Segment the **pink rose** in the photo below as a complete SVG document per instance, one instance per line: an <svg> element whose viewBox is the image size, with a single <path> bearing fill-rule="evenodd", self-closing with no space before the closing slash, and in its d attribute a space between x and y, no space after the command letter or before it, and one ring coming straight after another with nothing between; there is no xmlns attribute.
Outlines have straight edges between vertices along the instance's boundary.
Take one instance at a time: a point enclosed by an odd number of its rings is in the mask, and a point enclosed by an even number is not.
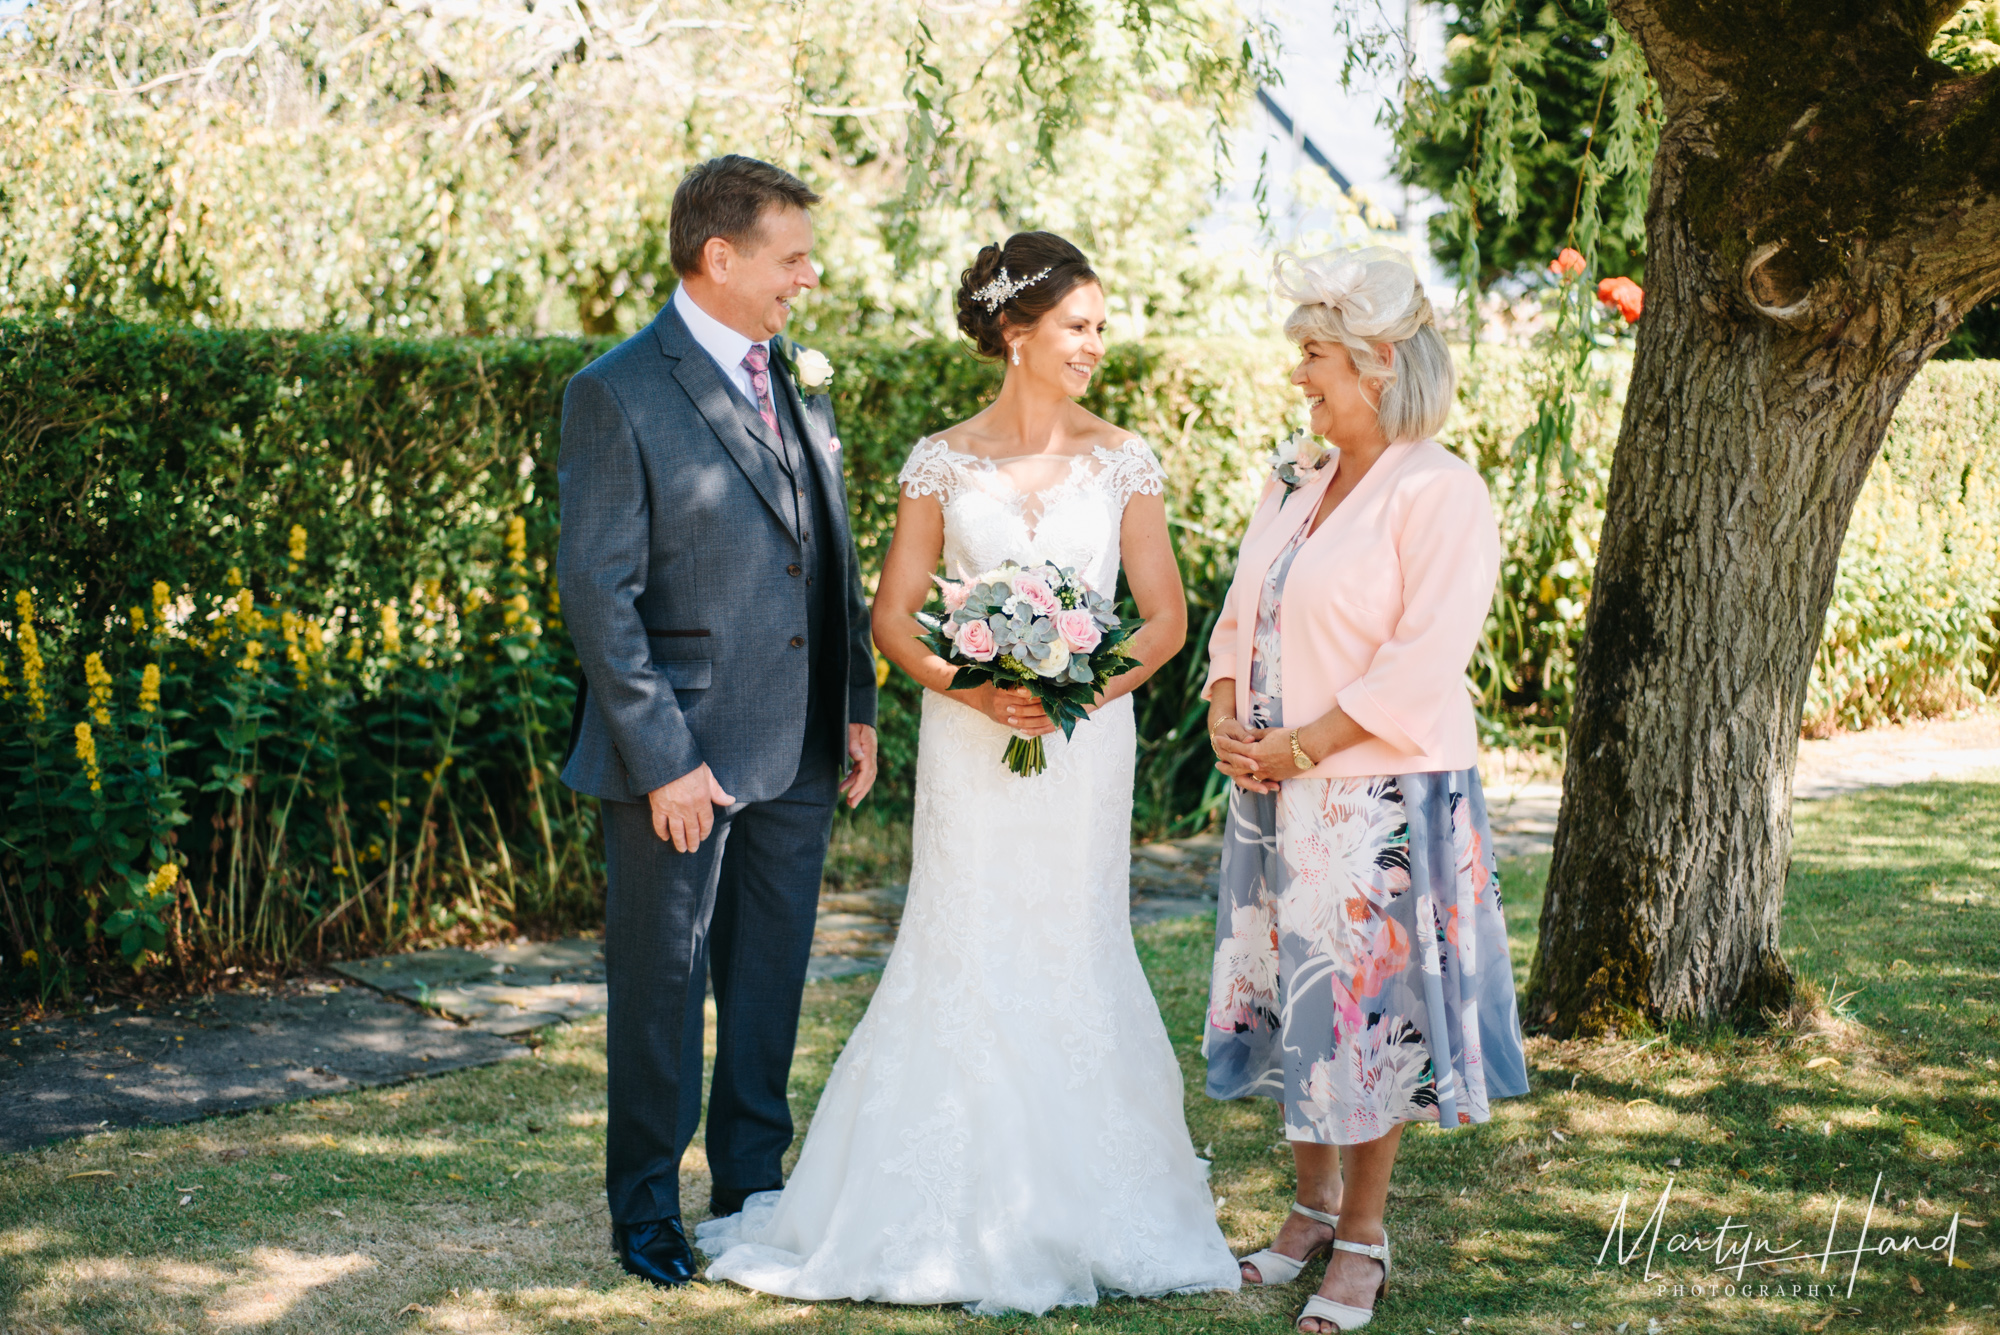
<svg viewBox="0 0 2000 1335"><path fill-rule="evenodd" d="M1084 609L1070 609L1057 612L1054 619L1057 632L1075 654L1088 654L1098 646L1102 638L1102 634L1093 615Z"/></svg>
<svg viewBox="0 0 2000 1335"><path fill-rule="evenodd" d="M1023 573L1015 576L1012 582L1013 593L1042 616L1052 616L1061 609L1060 601L1045 581L1029 574Z"/></svg>
<svg viewBox="0 0 2000 1335"><path fill-rule="evenodd" d="M970 592L970 585L964 582L948 581L933 575L933 580L939 587L942 599L948 613L954 613L962 608Z"/></svg>
<svg viewBox="0 0 2000 1335"><path fill-rule="evenodd" d="M955 642L956 648L968 658L982 662L993 660L998 649L990 626L983 620L965 622L958 632Z"/></svg>

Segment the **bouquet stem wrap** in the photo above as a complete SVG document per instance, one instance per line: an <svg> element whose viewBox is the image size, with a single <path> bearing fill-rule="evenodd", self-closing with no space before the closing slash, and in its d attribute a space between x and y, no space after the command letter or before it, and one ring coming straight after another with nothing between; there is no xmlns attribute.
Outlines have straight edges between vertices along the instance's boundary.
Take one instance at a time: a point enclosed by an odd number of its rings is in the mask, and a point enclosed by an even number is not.
<svg viewBox="0 0 2000 1335"><path fill-rule="evenodd" d="M1017 737L1010 740L1004 754L1004 758L1010 770L1017 775L1024 776L1039 775L1046 767L1046 750L1042 738L1038 736L1030 738Z"/></svg>

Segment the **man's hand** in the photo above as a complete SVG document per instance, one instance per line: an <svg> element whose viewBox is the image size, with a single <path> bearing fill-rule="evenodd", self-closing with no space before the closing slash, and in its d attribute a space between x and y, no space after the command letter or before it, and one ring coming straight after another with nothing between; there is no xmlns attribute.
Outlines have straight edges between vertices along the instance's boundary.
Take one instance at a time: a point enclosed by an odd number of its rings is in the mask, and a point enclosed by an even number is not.
<svg viewBox="0 0 2000 1335"><path fill-rule="evenodd" d="M840 791L846 794L850 808L857 807L871 789L877 774L877 731L872 725L850 723L848 727L848 754L854 763L849 773L840 786Z"/></svg>
<svg viewBox="0 0 2000 1335"><path fill-rule="evenodd" d="M720 788L705 762L694 770L647 795L655 834L664 841L671 842L677 852L692 852L709 836L714 824L714 806L729 806L736 800Z"/></svg>

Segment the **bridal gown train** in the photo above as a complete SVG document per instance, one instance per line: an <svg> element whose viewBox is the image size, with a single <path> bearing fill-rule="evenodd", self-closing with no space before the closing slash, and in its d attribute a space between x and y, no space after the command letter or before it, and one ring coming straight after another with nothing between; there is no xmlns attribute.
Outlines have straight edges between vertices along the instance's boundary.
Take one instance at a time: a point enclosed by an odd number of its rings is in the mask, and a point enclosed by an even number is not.
<svg viewBox="0 0 2000 1335"><path fill-rule="evenodd" d="M900 931L874 998L832 1071L788 1185L751 1198L743 1213L699 1225L697 1243L713 1260L707 1275L805 1301L844 1298L911 1304L965 1303L984 1313L1094 1303L1101 1294L1145 1295L1239 1287L1239 1270L1217 1226L1206 1171L1185 1129L1182 1074L1132 944L1128 915L1129 833L1136 736L1130 696L1112 702L1076 728L1073 740L1048 736L1046 772L1018 778L1001 761L1011 731L969 708L925 691L920 726L909 893ZM983 460L920 439L899 479L909 495L938 495L945 516L944 561L951 578L971 577L1010 559L1072 567L1098 591L1115 594L1120 520L1130 495L1161 490L1162 471L1138 439L1070 459ZM1037 469L1058 472L1044 488L1017 487Z"/></svg>

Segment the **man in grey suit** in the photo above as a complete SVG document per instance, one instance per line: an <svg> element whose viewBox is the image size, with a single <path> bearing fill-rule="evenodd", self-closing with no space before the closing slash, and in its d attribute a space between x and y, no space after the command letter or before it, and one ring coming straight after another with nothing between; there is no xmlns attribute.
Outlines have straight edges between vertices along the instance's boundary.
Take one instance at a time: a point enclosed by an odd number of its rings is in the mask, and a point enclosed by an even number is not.
<svg viewBox="0 0 2000 1335"><path fill-rule="evenodd" d="M626 1270L664 1286L688 1282L696 1266L680 1220L678 1166L701 1118L704 994L712 976L719 1026L706 1136L715 1214L734 1213L748 1194L781 1186L781 1159L793 1136L786 1091L832 813L839 794L857 805L874 781L876 684L867 610L859 581L830 402L795 385L779 335L796 295L818 284L811 262L813 191L782 169L735 154L697 166L675 191L670 222L671 257L681 284L650 326L577 373L565 391L559 476L563 519L557 569L563 612L585 675L563 781L600 799L607 851L606 960L609 986L607 1184L614 1248Z"/></svg>

